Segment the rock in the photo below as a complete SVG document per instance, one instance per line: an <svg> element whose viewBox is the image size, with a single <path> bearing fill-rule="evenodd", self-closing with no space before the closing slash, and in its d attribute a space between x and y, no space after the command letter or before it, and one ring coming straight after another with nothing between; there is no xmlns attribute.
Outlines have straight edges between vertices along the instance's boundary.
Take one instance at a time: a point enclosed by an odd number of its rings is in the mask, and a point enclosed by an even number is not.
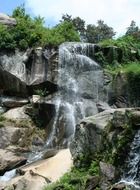
<svg viewBox="0 0 140 190"><path fill-rule="evenodd" d="M31 101L33 104L36 103L40 103L41 99L41 96L39 95L33 95Z"/></svg>
<svg viewBox="0 0 140 190"><path fill-rule="evenodd" d="M26 173L24 176L20 176L12 180L10 183L3 185L4 186L3 189L6 190L10 189L13 190L39 190L43 189L45 185L47 185L46 179L43 177L39 175L32 175L32 172L28 171L30 172L26 172Z"/></svg>
<svg viewBox="0 0 140 190"><path fill-rule="evenodd" d="M45 159L55 156L59 151L56 149L49 149L51 150L47 150L46 153L45 151L42 157L44 159Z"/></svg>
<svg viewBox="0 0 140 190"><path fill-rule="evenodd" d="M133 111L133 110L130 112L132 121L134 125L139 126L140 126L140 109L136 109L136 110Z"/></svg>
<svg viewBox="0 0 140 190"><path fill-rule="evenodd" d="M123 111L116 110L113 114L113 118L112 123L114 126L120 128L118 127L122 127L126 124L127 124L126 120L127 122L127 116L125 114L125 109L121 110ZM125 116L125 120L124 118Z"/></svg>
<svg viewBox="0 0 140 190"><path fill-rule="evenodd" d="M26 114L25 113L25 107L23 106L24 107L15 108L11 109L2 115L7 119L16 120L30 120L30 117Z"/></svg>
<svg viewBox="0 0 140 190"><path fill-rule="evenodd" d="M0 67L0 94L3 95L3 94L6 95L12 96L10 95L16 96L27 97L27 91L26 84L23 82L18 78L4 69ZM0 61L1 63L1 59Z"/></svg>
<svg viewBox="0 0 140 190"><path fill-rule="evenodd" d="M109 181L113 180L115 177L115 167L112 165L107 163L101 162L100 163L100 168L101 176L105 178Z"/></svg>
<svg viewBox="0 0 140 190"><path fill-rule="evenodd" d="M0 148L5 148L11 145L21 146L22 147L26 147L26 148L30 146L32 141L32 140L31 136L32 138L33 129L31 128L20 128L8 126L4 127L1 127L0 130L0 137L1 135L0 142ZM6 125L8 124L7 122Z"/></svg>
<svg viewBox="0 0 140 190"><path fill-rule="evenodd" d="M88 178L86 182L86 185L85 190L92 190L96 189L97 186L99 186L99 182L100 180L99 176L92 176Z"/></svg>
<svg viewBox="0 0 140 190"><path fill-rule="evenodd" d="M90 157L102 157L103 160L108 160L110 163L110 159L111 159L111 163L116 166L119 166L120 169L123 164L122 163L126 158L132 140L136 132L133 122L132 124L131 112L135 111L131 108L121 108L119 109L110 109L99 113L93 116L85 118L79 123L76 127L75 135L70 145L70 150L72 154L75 166L80 167L80 165L84 160L80 158L83 157L85 158L85 162Z"/></svg>
<svg viewBox="0 0 140 190"><path fill-rule="evenodd" d="M58 69L58 63L52 64L55 58L51 59L53 58L46 59L44 55L44 54L45 49L39 48L35 49L37 50L29 49L25 52L21 52L18 50L15 51L15 53L1 52L0 55L0 89L4 95L20 95L20 97L26 97L33 94L38 91L40 92L44 92L48 95L50 93L57 91L57 82L56 84L57 78L56 72ZM51 48L50 50L50 55L51 53ZM10 85L13 84L12 86Z"/></svg>
<svg viewBox="0 0 140 190"><path fill-rule="evenodd" d="M113 185L110 190L125 190L126 188L126 187L125 183L119 183L114 185Z"/></svg>
<svg viewBox="0 0 140 190"><path fill-rule="evenodd" d="M29 100L28 102L28 99L25 99L17 97L2 97L1 100L1 104L6 107L9 108L20 107L26 105L24 104L28 104Z"/></svg>
<svg viewBox="0 0 140 190"><path fill-rule="evenodd" d="M98 112L102 112L106 110L111 109L111 107L105 102L99 102L96 104L98 111Z"/></svg>
<svg viewBox="0 0 140 190"><path fill-rule="evenodd" d="M14 188L14 190L39 190L44 188L44 186L46 186L51 182L55 182L61 178L63 174L70 170L73 164L72 163L72 158L69 149L64 149L66 150L61 150L53 157L43 160L38 161L34 163L28 164L19 168L17 172L20 176L18 176L14 178L10 181L5 184L3 184L3 189L6 190L9 188Z"/></svg>
<svg viewBox="0 0 140 190"><path fill-rule="evenodd" d="M70 153L69 149L64 149L62 150L61 150L54 156L44 160L41 160L23 167L22 167L18 169L22 171L22 173L26 173L26 172L31 170L35 173L39 175L43 176L53 182L57 181L61 176L69 170L70 170L73 164L72 159L72 157Z"/></svg>
<svg viewBox="0 0 140 190"><path fill-rule="evenodd" d="M3 24L9 26L15 26L17 24L16 19L12 18L5 14L1 13L0 14L0 24Z"/></svg>
<svg viewBox="0 0 140 190"><path fill-rule="evenodd" d="M91 155L95 153L96 155L96 151L99 151L102 147L103 134L104 130L108 123L113 117L113 112L116 110L111 109L89 117L85 118L81 121L80 125L77 125L76 129L75 136L70 145L70 150L72 154L74 161L78 162L77 161L81 155L82 154L84 155L91 154Z"/></svg>
<svg viewBox="0 0 140 190"><path fill-rule="evenodd" d="M19 156L18 156L14 153L10 151L2 149L0 149L0 173L1 175L4 174L5 171L13 169L26 163L26 158Z"/></svg>

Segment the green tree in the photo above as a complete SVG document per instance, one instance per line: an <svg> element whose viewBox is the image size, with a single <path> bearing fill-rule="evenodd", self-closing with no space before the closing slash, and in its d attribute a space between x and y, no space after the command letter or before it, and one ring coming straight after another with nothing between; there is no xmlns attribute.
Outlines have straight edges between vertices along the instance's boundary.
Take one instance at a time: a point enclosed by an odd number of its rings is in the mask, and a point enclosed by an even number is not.
<svg viewBox="0 0 140 190"><path fill-rule="evenodd" d="M87 41L91 43L97 43L103 40L108 39L112 39L115 34L115 33L112 27L110 27L101 20L98 20L97 22L97 26L95 25L87 25L86 34Z"/></svg>
<svg viewBox="0 0 140 190"><path fill-rule="evenodd" d="M131 35L138 32L139 30L138 26L136 26L136 22L133 20L132 19L130 26L127 28L126 35Z"/></svg>
<svg viewBox="0 0 140 190"><path fill-rule="evenodd" d="M75 28L75 29L79 34L81 38L85 38L85 21L79 17L72 18L72 16L67 14L66 14L62 16L62 20L60 22L66 21L72 23Z"/></svg>

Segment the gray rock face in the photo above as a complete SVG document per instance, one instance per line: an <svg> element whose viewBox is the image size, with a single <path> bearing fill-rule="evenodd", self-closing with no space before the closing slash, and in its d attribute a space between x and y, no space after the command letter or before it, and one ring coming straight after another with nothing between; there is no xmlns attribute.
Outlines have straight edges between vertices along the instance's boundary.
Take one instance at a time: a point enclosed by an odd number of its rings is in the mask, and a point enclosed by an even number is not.
<svg viewBox="0 0 140 190"><path fill-rule="evenodd" d="M41 91L46 91L46 94L56 91L57 85L57 64L58 64L56 60L57 55L57 51L52 50L48 51L41 48L37 48L34 50L30 49L25 52L21 52L17 50L13 53L0 53L0 83L0 87L1 93L9 95L15 95L19 94L21 97L26 96L30 94L32 94L38 89L43 90Z"/></svg>
<svg viewBox="0 0 140 190"><path fill-rule="evenodd" d="M83 154L83 155L93 153L99 151L102 147L102 140L103 132L108 123L113 117L113 112L116 110L110 109L90 117L88 117L81 121L80 125L77 125L74 139L70 145L70 149L74 160L77 160L79 156Z"/></svg>
<svg viewBox="0 0 140 190"><path fill-rule="evenodd" d="M18 78L12 74L5 70L1 68L1 65L0 67L0 94L2 95L4 94L25 97L27 96L27 88L25 83L23 82Z"/></svg>
<svg viewBox="0 0 140 190"><path fill-rule="evenodd" d="M133 121L139 114L135 112L132 108L127 109L123 108L120 109L110 109L102 112L90 117L84 118L76 127L75 137L70 145L70 149L76 165L78 165L80 160L80 158L82 155L86 156L91 155L95 156L99 153L104 152L105 158L109 160L111 156L109 155L112 155L112 162L117 165L118 163L118 166L127 154L128 153L127 151L131 141L135 133L136 133L135 128L131 129L134 124L134 126L138 125L139 121L138 119L137 122L134 122ZM116 148L114 148L114 143L116 143ZM133 132L129 133L130 129ZM128 128L125 126L129 126ZM124 147L127 146L127 148Z"/></svg>
<svg viewBox="0 0 140 190"><path fill-rule="evenodd" d="M0 24L3 24L9 26L15 26L16 24L16 19L12 18L5 14L1 13L0 14Z"/></svg>

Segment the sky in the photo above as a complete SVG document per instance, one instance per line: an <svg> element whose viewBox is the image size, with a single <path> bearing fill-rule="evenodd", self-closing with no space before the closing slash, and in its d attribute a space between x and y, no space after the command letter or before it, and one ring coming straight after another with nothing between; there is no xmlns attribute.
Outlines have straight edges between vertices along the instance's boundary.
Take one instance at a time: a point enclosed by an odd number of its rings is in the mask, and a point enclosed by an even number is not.
<svg viewBox="0 0 140 190"><path fill-rule="evenodd" d="M126 32L126 29L130 24L132 20L136 21L136 23L140 28L140 0L0 0L0 12L11 14L13 9L18 6L24 3L28 13L29 13L33 16L37 16L39 15L45 18L46 20L47 26L51 26L59 22L63 14L68 14L73 16L74 17L78 16L85 20L87 24L96 24L97 20L102 19L105 23L114 28L114 29L117 33L117 36L121 35Z"/></svg>

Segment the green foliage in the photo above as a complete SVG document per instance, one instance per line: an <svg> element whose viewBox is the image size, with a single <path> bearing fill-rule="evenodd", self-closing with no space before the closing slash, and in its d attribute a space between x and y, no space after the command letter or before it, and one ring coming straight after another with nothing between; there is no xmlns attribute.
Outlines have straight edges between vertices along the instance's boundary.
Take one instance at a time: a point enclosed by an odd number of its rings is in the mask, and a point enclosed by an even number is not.
<svg viewBox="0 0 140 190"><path fill-rule="evenodd" d="M105 40L99 43L102 47L113 46L115 46L121 49L122 51L122 63L126 63L130 61L137 61L135 60L139 59L140 45L139 41L133 36L127 35L128 36L123 36L115 40Z"/></svg>
<svg viewBox="0 0 140 190"><path fill-rule="evenodd" d="M126 35L131 35L139 31L139 29L137 25L136 27L136 22L133 20L132 20L130 25L127 29Z"/></svg>
<svg viewBox="0 0 140 190"><path fill-rule="evenodd" d="M92 25L92 24L87 25L86 34L87 43L88 42L93 43L97 43L103 40L108 39L112 39L112 38L115 34L115 32L114 32L112 27L110 27L101 20L98 20L97 23L97 27L96 25Z"/></svg>
<svg viewBox="0 0 140 190"><path fill-rule="evenodd" d="M97 26L93 24L88 24L86 27L85 21L79 17L72 18L72 16L67 14L63 15L62 18L61 22L64 21L68 21L66 22L72 23L76 30L80 35L81 39L85 41L86 42L93 43L97 43L105 39L112 39L112 38L115 34L112 27L109 27L108 25L103 22L105 21L99 20L97 22Z"/></svg>
<svg viewBox="0 0 140 190"><path fill-rule="evenodd" d="M24 5L21 6L16 8L13 12L12 17L13 17L17 20L17 25L13 27L8 27L1 25L0 26L0 48L1 50L6 49L13 50L17 48L24 50L30 47L43 46L48 46L50 45L55 46L60 44L66 41L80 41L79 36L74 27L72 23L64 21L59 24L53 28L46 28L44 25L44 19L39 16L34 18L31 18L31 16L27 14Z"/></svg>
<svg viewBox="0 0 140 190"><path fill-rule="evenodd" d="M89 173L92 175L99 175L99 163L98 162L93 160L91 164L89 169Z"/></svg>
<svg viewBox="0 0 140 190"><path fill-rule="evenodd" d="M77 32L76 32L74 27L72 23L65 21L59 24L55 27L50 30L51 29L47 29L47 31L44 36L42 43L44 43L53 46L53 45L56 46L64 42L69 41L69 42L72 41L79 41L79 36Z"/></svg>

